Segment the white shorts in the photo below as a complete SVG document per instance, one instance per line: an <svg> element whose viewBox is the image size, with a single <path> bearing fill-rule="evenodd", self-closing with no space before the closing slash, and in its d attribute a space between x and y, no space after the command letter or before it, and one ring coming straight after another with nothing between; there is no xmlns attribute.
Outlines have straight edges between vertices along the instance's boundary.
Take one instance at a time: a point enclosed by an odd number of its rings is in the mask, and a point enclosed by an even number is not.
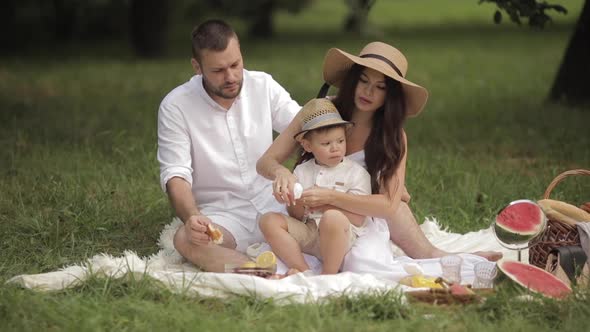
<svg viewBox="0 0 590 332"><path fill-rule="evenodd" d="M255 226L252 232L251 232L245 227L234 219L230 217L224 215L216 214L206 215L213 223L222 227L229 231L234 238L236 243L236 247L235 250L240 252L245 253L247 248L252 244L264 241L264 237L258 225L258 221L261 215L258 215L256 219L256 228Z"/></svg>

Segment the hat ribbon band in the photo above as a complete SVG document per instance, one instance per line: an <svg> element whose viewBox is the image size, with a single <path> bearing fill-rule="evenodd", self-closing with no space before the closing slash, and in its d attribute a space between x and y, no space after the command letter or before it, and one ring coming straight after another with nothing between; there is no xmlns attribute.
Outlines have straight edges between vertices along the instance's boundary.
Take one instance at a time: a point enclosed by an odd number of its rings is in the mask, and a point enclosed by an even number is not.
<svg viewBox="0 0 590 332"><path fill-rule="evenodd" d="M364 54L359 57L364 58L373 58L378 59L386 63L390 66L402 77L404 77L401 72L395 64L385 57L377 54Z"/></svg>
<svg viewBox="0 0 590 332"><path fill-rule="evenodd" d="M302 131L306 131L311 130L315 127L326 121L343 121L338 113L332 112L328 112L330 113L323 114L315 117L306 122L302 127Z"/></svg>

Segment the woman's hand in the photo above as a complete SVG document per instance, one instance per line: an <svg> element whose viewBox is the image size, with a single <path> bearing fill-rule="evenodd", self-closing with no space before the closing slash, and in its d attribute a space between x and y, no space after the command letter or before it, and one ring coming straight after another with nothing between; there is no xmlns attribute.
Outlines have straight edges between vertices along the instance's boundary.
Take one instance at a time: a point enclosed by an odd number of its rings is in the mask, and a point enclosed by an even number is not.
<svg viewBox="0 0 590 332"><path fill-rule="evenodd" d="M300 201L306 206L315 210L320 210L320 207L326 205L334 205L334 198L335 190L323 188L316 186L303 191Z"/></svg>
<svg viewBox="0 0 590 332"><path fill-rule="evenodd" d="M276 200L280 203L289 205L295 205L295 200L293 191L295 183L297 182L297 178L289 171L286 168L284 169L277 170L273 184L273 194Z"/></svg>

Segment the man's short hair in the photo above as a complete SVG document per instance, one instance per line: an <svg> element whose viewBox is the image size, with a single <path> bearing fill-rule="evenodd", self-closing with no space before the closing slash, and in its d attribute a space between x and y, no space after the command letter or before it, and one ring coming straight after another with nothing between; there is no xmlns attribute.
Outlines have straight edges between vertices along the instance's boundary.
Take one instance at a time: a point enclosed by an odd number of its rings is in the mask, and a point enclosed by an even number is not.
<svg viewBox="0 0 590 332"><path fill-rule="evenodd" d="M216 51L222 51L226 49L230 39L234 38L238 39L237 35L231 26L222 20L216 19L212 19L204 22L192 30L192 54L195 59L200 62L201 60L201 52L206 49Z"/></svg>

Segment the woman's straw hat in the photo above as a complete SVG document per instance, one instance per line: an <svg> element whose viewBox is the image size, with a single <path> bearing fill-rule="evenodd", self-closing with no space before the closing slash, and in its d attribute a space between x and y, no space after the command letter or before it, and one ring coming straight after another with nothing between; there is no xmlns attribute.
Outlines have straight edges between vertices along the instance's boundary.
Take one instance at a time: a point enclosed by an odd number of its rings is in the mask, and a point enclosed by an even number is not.
<svg viewBox="0 0 590 332"><path fill-rule="evenodd" d="M352 55L336 48L331 48L327 53L324 61L323 70L324 80L328 83L339 88L342 81L354 63L376 70L393 79L401 83L405 96L408 116L415 116L419 114L425 105L428 98L428 91L422 87L405 79L408 65L406 58L399 50L389 45L382 42L373 42L368 44L363 48L358 56Z"/></svg>
<svg viewBox="0 0 590 332"><path fill-rule="evenodd" d="M311 130L326 127L340 125L346 125L347 128L354 125L352 122L346 121L341 118L340 114L334 105L329 99L323 98L319 98L311 100L305 104L300 112L302 121L302 130L295 135L294 134L294 139L298 141L301 139L304 134Z"/></svg>

